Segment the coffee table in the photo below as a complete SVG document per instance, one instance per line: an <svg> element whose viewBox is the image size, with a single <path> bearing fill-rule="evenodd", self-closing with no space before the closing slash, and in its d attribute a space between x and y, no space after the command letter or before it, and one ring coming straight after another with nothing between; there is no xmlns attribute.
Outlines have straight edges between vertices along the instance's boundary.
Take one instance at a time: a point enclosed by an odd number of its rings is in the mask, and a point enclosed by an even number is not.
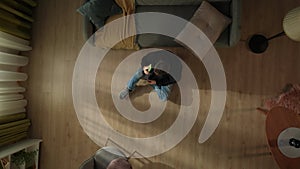
<svg viewBox="0 0 300 169"><path fill-rule="evenodd" d="M300 115L297 114L291 110L281 107L274 107L267 113L266 124L266 134L268 142L269 147L272 154L272 155L280 168L283 169L299 169L300 167L300 156L291 158L282 151L282 144L282 140L281 136L287 131L291 129L300 130ZM294 151L299 152L300 148L296 148L289 145L290 144L285 144L285 148L289 148L293 150ZM294 136L299 138L298 134L295 135L298 135L298 136Z"/></svg>

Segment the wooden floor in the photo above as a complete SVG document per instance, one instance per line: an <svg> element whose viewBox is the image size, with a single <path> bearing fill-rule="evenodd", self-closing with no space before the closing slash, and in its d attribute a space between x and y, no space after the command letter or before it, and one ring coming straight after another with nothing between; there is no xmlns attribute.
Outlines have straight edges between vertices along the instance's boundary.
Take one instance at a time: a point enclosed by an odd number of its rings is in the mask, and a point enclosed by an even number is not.
<svg viewBox="0 0 300 169"><path fill-rule="evenodd" d="M198 72L195 76L200 87L201 103L197 121L191 131L183 141L174 148L160 155L150 158L153 164L143 164L136 160L131 160L135 168L176 169L274 169L278 168L268 150L264 126L265 117L254 109L261 104L264 99L277 94L286 83L300 83L300 44L292 41L286 37L281 37L271 41L268 49L264 54L258 55L251 53L246 46L246 41L253 33L261 33L267 36L271 36L282 31L282 19L289 10L300 5L300 0L290 0L286 1L276 0L244 0L242 12L242 40L233 48L217 48L223 64L226 74L228 89L228 94L225 111L218 128L211 138L203 144L199 144L197 140L205 119L210 102L210 90L209 79L203 65L185 49L175 49L176 53L190 66L193 72ZM79 123L73 106L72 95L72 81L73 69L78 55L84 43L82 36L82 17L75 11L83 2L79 0L39 0L36 12L32 43L33 51L29 52L30 64L26 69L29 75L26 97L29 101L28 110L29 117L32 121L31 137L43 139L41 150L40 169L75 169L86 159L90 157L99 147L85 134ZM157 134L170 126L176 117L176 113L166 113L156 121L142 127L146 130L140 130L137 124L128 123L118 115L112 104L110 94L106 92L109 88L114 66L133 51L120 51L111 51L98 72L97 87L96 92L98 100L103 100L100 105L109 123L125 134L132 136L142 137ZM142 108L149 106L147 99L142 96L140 102L134 101L135 105ZM178 110L178 105L169 103L167 107L171 110ZM105 82L99 80L99 76L109 79Z"/></svg>

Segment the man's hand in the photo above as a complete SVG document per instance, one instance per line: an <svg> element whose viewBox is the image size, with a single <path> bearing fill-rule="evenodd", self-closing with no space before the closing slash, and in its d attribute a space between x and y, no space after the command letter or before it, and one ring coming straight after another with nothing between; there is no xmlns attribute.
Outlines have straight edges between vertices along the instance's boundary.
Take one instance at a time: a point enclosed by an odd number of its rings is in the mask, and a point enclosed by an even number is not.
<svg viewBox="0 0 300 169"><path fill-rule="evenodd" d="M148 83L152 85L155 85L156 83L156 81L154 80L148 80Z"/></svg>

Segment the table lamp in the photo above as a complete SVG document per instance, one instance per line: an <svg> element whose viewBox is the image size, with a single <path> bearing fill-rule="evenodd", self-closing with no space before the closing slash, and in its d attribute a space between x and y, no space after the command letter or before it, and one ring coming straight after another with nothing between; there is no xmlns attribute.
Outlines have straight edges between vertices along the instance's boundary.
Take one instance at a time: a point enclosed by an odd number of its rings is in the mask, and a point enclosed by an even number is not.
<svg viewBox="0 0 300 169"><path fill-rule="evenodd" d="M268 47L268 42L273 39L284 35L288 36L292 40L300 42L300 7L297 7L297 8L290 10L285 16L283 20L283 32L281 32L269 38L266 38L265 36L258 34L253 35L250 39L248 43L249 47L251 51L258 54L261 53L265 52Z"/></svg>

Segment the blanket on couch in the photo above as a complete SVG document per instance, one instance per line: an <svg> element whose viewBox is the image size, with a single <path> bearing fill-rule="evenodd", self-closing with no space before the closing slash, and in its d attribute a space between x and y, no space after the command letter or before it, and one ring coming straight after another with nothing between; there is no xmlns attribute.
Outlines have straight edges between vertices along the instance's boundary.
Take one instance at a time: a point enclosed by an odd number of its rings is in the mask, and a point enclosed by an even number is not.
<svg viewBox="0 0 300 169"><path fill-rule="evenodd" d="M134 17L130 15L135 12L135 7L134 0L115 0L115 1L122 9L123 13L121 14L111 16L107 19L106 24L106 26L105 26L98 30L95 34L95 45L99 47L118 49L139 49L138 45L136 43L136 36L129 36L132 35L136 35L135 21ZM107 26L108 23L110 25L108 26Z"/></svg>

